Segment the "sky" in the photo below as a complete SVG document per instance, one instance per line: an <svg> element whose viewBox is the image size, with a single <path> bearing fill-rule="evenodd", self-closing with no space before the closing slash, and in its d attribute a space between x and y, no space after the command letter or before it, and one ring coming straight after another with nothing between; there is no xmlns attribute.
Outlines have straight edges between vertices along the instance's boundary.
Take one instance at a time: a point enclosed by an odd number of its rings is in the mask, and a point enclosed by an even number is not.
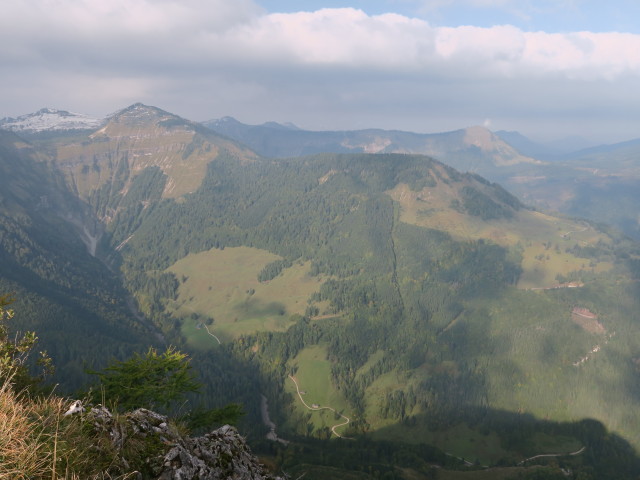
<svg viewBox="0 0 640 480"><path fill-rule="evenodd" d="M139 101L199 122L229 115L245 123L291 122L303 129L318 130L380 128L432 133L479 125L495 130L515 130L535 140L548 141L578 135L593 143L611 143L640 137L640 8L638 0L257 0L22 0L5 2L0 20L0 117L16 117L46 107L103 117Z"/></svg>

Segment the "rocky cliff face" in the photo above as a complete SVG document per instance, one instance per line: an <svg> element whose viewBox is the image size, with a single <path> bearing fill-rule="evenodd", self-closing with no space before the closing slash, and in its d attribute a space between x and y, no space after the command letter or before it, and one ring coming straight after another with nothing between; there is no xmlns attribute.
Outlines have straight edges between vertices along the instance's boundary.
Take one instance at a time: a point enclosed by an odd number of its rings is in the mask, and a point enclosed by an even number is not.
<svg viewBox="0 0 640 480"><path fill-rule="evenodd" d="M53 142L49 147L53 152L56 164L64 174L70 187L78 196L96 207L101 202L109 202L112 209L117 209L119 196L124 196L131 188L135 177L148 168L158 168L166 179L161 192L162 198L176 198L193 192L198 189L206 173L207 165L224 153L236 155L241 160L254 161L255 154L203 128L199 125L154 107L139 104L135 104L115 114L99 129L84 137L67 140L63 138ZM105 217L105 212L98 212L99 216Z"/></svg>
<svg viewBox="0 0 640 480"><path fill-rule="evenodd" d="M74 414L84 423L84 428L92 431L97 456L109 456L111 461L106 473L113 476L127 475L125 478L169 480L212 480L223 479L246 480L285 480L267 473L250 450L244 439L233 427L226 425L203 436L193 438L180 433L176 427L169 422L167 417L145 409L139 409L123 415L115 415L103 406L97 406L85 413Z"/></svg>

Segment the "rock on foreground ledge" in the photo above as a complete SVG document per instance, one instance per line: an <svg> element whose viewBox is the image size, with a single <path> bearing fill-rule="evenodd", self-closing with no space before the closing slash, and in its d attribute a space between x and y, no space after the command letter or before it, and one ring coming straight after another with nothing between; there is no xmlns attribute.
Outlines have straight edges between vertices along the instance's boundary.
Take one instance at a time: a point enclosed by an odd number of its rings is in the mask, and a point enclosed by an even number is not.
<svg viewBox="0 0 640 480"><path fill-rule="evenodd" d="M95 446L101 456L107 454L111 456L111 461L108 469L110 474L127 475L127 478L142 480L152 479L163 480L217 480L221 479L244 480L284 480L286 479L268 474L250 450L245 440L234 427L227 425L200 437L190 437L182 435L169 421L167 417L145 409L140 409L121 415L114 415L103 406L96 406L80 417L86 426L92 426L96 440Z"/></svg>

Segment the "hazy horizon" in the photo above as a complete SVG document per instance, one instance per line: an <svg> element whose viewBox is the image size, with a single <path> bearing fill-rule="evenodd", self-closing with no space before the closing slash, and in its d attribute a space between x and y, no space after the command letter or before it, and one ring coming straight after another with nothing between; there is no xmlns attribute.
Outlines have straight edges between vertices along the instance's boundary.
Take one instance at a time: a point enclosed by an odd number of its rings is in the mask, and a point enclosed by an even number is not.
<svg viewBox="0 0 640 480"><path fill-rule="evenodd" d="M290 122L305 130L354 130L374 127L433 134L481 124L492 130L514 130L536 141L550 141L573 136L589 139L593 144L625 141L640 136L640 97L635 93L640 75L640 29L633 22L640 5L627 0L604 4L593 1L554 2L545 0L535 3L504 0L437 0L313 1L303 3L283 0L185 0L116 0L108 3L60 1L54 10L46 0L27 0L8 5L0 21L1 117L16 117L49 107L101 117L139 101L199 122L231 115L243 123Z"/></svg>

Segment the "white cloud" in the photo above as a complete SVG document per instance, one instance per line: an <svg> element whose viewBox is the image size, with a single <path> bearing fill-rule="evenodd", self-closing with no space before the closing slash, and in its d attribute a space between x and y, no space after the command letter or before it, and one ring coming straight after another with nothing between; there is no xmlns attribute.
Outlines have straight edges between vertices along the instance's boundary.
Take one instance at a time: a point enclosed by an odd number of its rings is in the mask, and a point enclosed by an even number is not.
<svg viewBox="0 0 640 480"><path fill-rule="evenodd" d="M25 57L45 62L66 64L73 55L77 60L84 61L93 58L103 58L105 54L123 59L125 63L129 60L144 60L146 55L158 57L157 53L178 55L204 32L213 31L221 33L253 18L263 12L250 0L235 0L231 2L222 0L110 0L106 2L99 0L23 0L3 5L3 12L0 18L0 59L19 61Z"/></svg>
<svg viewBox="0 0 640 480"><path fill-rule="evenodd" d="M386 70L397 68L415 70L423 66L440 66L451 72L474 73L473 68L479 68L479 73L501 76L551 74L583 79L604 78L610 79L623 74L640 75L640 35L613 33L598 33L582 32L563 34L551 34L543 32L524 32L512 26L498 26L487 28L465 26L452 28L430 26L426 21L390 14L370 17L360 10L348 9L327 9L314 12L268 15L229 33L225 40L242 47L246 52L257 52L270 61L274 58L294 63L322 65L360 66Z"/></svg>
<svg viewBox="0 0 640 480"><path fill-rule="evenodd" d="M451 27L433 27L426 21L393 14L370 16L360 10L345 8L259 16L221 32L214 29L208 31L190 44L204 60L223 60L239 63L248 62L286 64L292 66L334 66L346 68L370 68L382 71L433 71L434 66L450 73L492 75L498 77L520 75L563 75L569 78L613 78L618 75L640 73L640 36L631 34L578 32L565 34L529 33L508 25L485 28L469 26Z"/></svg>
<svg viewBox="0 0 640 480"><path fill-rule="evenodd" d="M359 10L348 8L266 15L249 1L229 2L222 0L112 0L108 2L87 0L28 0L10 3L0 20L1 59L11 62L39 62L64 69L70 63L81 69L84 63L89 70L100 63L108 69L135 68L136 64L160 69L176 67L195 68L220 60L238 64L252 62L310 66L366 67L381 70L399 69L413 71L439 66L449 72L478 73L498 76L560 74L575 78L614 78L618 75L640 73L640 36L631 34L582 32L563 34L539 32L524 32L513 26L475 27L433 27L426 21L394 14L370 16ZM508 4L507 0L469 0L473 3L492 4Z"/></svg>
<svg viewBox="0 0 640 480"><path fill-rule="evenodd" d="M368 16L363 11L350 8L341 9L324 9L313 12L267 15L228 34L224 40L269 61L276 57L288 63L299 63L305 65L375 66L385 69L401 65L407 66L414 62L421 52L432 49L433 41L433 31L426 22L394 14Z"/></svg>
<svg viewBox="0 0 640 480"><path fill-rule="evenodd" d="M572 111L606 93L607 100L598 109L639 107L634 90L630 87L640 74L640 35L584 32L564 33L528 32L507 24L488 28L471 26L437 27L422 19L393 14L371 15L354 8L331 9L287 14L267 14L250 0L23 0L5 4L0 19L0 98L7 111L0 112L0 116L22 114L42 105L59 107L92 114L107 113L124 105L119 102L145 101L199 119L243 111L260 118L300 121L330 126L332 121L319 118L350 119L361 126L374 126L378 119L421 119L427 113L463 126L466 121L482 122L488 115L496 126L508 109L513 118L515 107ZM460 0L511 7L512 1Z"/></svg>

